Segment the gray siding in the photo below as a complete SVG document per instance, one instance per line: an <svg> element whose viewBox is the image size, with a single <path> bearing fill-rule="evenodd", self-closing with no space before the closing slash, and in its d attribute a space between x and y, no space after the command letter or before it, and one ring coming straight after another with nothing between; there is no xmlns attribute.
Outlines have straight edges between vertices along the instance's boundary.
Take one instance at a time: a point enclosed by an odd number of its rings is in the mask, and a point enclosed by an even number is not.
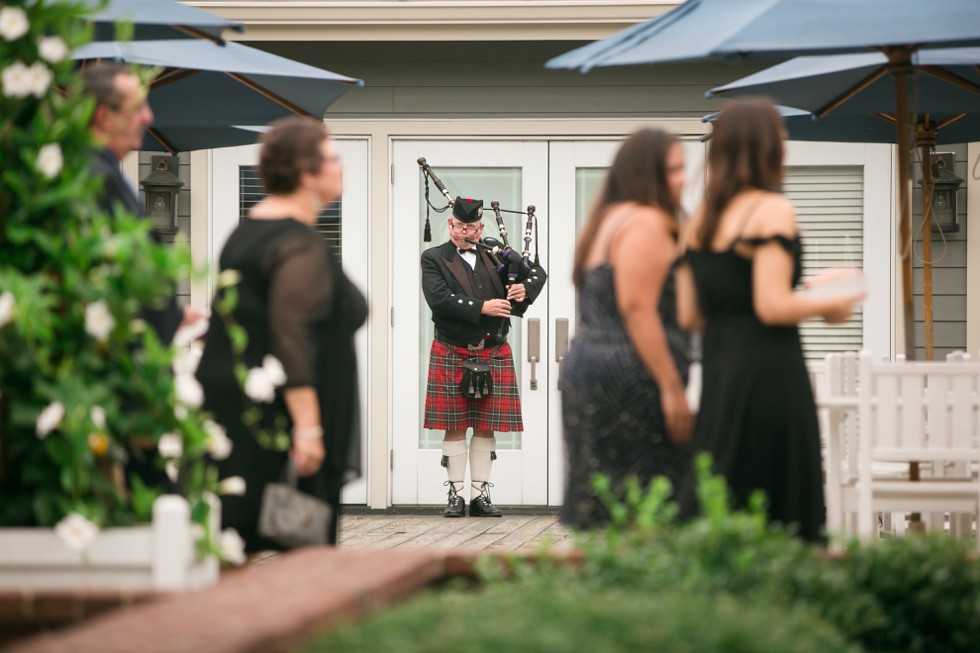
<svg viewBox="0 0 980 653"><path fill-rule="evenodd" d="M248 44L317 66L365 80L365 88L351 90L327 110L327 117L380 118L633 117L698 117L718 109L720 103L703 99L706 90L774 63L726 64L687 64L651 67L638 66L594 70L588 73L546 70L543 65L550 58L579 46L579 42L549 42L471 43L361 43L257 42Z"/></svg>

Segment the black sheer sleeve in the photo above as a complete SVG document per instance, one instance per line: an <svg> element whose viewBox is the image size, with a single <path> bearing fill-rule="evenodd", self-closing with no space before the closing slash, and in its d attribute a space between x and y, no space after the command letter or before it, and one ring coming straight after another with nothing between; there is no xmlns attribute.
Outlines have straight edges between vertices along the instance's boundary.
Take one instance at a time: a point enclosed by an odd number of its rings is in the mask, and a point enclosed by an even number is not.
<svg viewBox="0 0 980 653"><path fill-rule="evenodd" d="M272 353L282 363L287 378L286 387L314 386L314 324L327 318L335 289L337 279L329 263L327 247L315 232L305 232L287 237L284 242L272 248L267 261L270 276L269 295L269 329Z"/></svg>

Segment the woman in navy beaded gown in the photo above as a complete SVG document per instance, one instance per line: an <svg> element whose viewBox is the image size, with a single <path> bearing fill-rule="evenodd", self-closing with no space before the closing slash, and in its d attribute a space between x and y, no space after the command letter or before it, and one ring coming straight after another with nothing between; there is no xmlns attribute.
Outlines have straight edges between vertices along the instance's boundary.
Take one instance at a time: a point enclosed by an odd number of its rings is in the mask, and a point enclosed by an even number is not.
<svg viewBox="0 0 980 653"><path fill-rule="evenodd" d="M621 492L626 479L633 476L644 485L660 474L675 482L690 464L685 444L692 431L692 416L685 399L684 386L689 359L689 338L676 324L673 270L677 249L679 203L684 181L684 153L679 140L659 130L641 130L624 141L609 170L600 194L578 239L572 277L579 294L580 324L562 366L560 382L566 459L566 482L561 521L579 529L599 527L609 520L609 513L592 488L593 475L602 474L612 481L614 491Z"/></svg>
<svg viewBox="0 0 980 653"><path fill-rule="evenodd" d="M707 158L708 180L704 202L685 226L682 239L687 249L677 273L678 315L683 326L703 331L702 354L703 387L694 437L694 450L711 453L714 471L726 479L735 506L743 508L756 490L764 492L769 520L786 525L806 541L821 541L824 536L825 512L817 415L797 326L802 319L821 318L832 324L848 319L860 294L816 299L794 291L801 274L801 247L793 205L781 194L784 129L780 115L769 100L758 99L734 103L724 110L714 124ZM680 489L681 514L690 517L698 512L694 476L690 474Z"/></svg>

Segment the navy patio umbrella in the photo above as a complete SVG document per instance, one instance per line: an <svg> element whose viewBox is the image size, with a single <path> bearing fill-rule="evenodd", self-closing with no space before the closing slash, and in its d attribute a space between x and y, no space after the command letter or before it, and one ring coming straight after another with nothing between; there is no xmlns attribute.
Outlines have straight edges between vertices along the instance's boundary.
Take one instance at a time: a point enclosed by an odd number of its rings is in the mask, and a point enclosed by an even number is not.
<svg viewBox="0 0 980 653"><path fill-rule="evenodd" d="M980 4L974 0L943 0L933 3L911 0L689 0L671 11L551 59L545 66L554 69L577 69L585 72L596 67L756 57L786 57L802 54L831 54L890 48L980 45Z"/></svg>
<svg viewBox="0 0 980 653"><path fill-rule="evenodd" d="M799 57L709 91L707 97L740 97L763 94L773 97L780 103L811 112L816 120L805 126L805 118L789 117L786 123L798 132L808 130L816 136L815 140L872 140L872 135L880 142L897 142L897 132L893 126L891 139L886 138L889 129L874 128L870 121L897 125L894 77L888 73L886 55L879 53L863 53L850 55ZM948 48L912 53L908 75L911 79L912 97L918 111L914 140L922 152L923 210L926 217L930 208L931 174L929 152L934 144L964 142L980 138L978 114L980 107L980 48ZM922 228L926 358L931 360L933 351L932 333L931 224L925 219ZM853 126L857 120L863 120L868 128L867 139L858 134L845 133L844 127Z"/></svg>
<svg viewBox="0 0 980 653"><path fill-rule="evenodd" d="M127 24L133 27L132 39L137 40L169 39L176 38L202 38L216 42L223 42L222 32L227 28L241 33L244 29L242 25L194 7L171 0L96 0L81 0L82 4L94 10L87 19L94 23L94 41L109 41L117 38L116 30L117 24Z"/></svg>
<svg viewBox="0 0 980 653"><path fill-rule="evenodd" d="M896 141L898 145L899 230L902 243L910 242L911 221L910 198L910 144L908 129L910 111L906 87L913 52L928 47L980 46L980 3L975 0L945 0L931 3L915 0L689 0L669 12L548 61L547 68L588 70L594 67L694 61L880 51L889 59L886 68L895 81ZM911 264L909 248L903 246L902 269L906 356L914 359L914 327L912 309Z"/></svg>
<svg viewBox="0 0 980 653"><path fill-rule="evenodd" d="M155 115L154 123L144 143L144 149L174 152L254 143L262 125L291 114L304 115L322 120L328 106L351 88L363 86L362 81L233 42L222 45L199 39L88 43L71 52L75 61L112 60L162 69L151 81L148 99Z"/></svg>

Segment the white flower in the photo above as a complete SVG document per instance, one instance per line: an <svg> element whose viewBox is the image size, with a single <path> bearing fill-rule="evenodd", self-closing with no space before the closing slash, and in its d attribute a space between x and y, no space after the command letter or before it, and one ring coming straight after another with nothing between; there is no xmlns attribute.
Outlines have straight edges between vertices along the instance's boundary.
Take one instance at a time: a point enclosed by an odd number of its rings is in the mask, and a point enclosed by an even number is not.
<svg viewBox="0 0 980 653"><path fill-rule="evenodd" d="M212 420L207 420L203 423L203 427L208 437L207 442L207 449L213 459L218 460L224 460L230 455L233 445L224 428L220 425Z"/></svg>
<svg viewBox="0 0 980 653"><path fill-rule="evenodd" d="M165 463L164 469L166 474L168 478L172 483L176 483L179 477L179 466L175 461L171 460Z"/></svg>
<svg viewBox="0 0 980 653"><path fill-rule="evenodd" d="M57 63L63 60L68 54L68 48L64 41L58 36L43 37L39 42L39 53L42 58L50 63Z"/></svg>
<svg viewBox="0 0 980 653"><path fill-rule="evenodd" d="M194 376L189 373L175 374L174 381L174 389L176 398L179 403L189 407L196 408L201 406L203 402L204 396L203 388Z"/></svg>
<svg viewBox="0 0 980 653"><path fill-rule="evenodd" d="M7 41L12 41L26 34L29 28L29 24L27 16L23 9L16 7L5 7L0 10L0 35Z"/></svg>
<svg viewBox="0 0 980 653"><path fill-rule="evenodd" d="M147 328L147 323L142 319L136 318L138 319L133 319L130 323L130 328L133 334L140 334L145 332Z"/></svg>
<svg viewBox="0 0 980 653"><path fill-rule="evenodd" d="M32 91L30 70L22 61L16 61L2 71L2 82L5 96L22 99L27 97Z"/></svg>
<svg viewBox="0 0 980 653"><path fill-rule="evenodd" d="M50 180L59 174L63 166L63 158L60 146L56 143L48 143L40 148L37 160L37 169Z"/></svg>
<svg viewBox="0 0 980 653"><path fill-rule="evenodd" d="M36 431L38 438L43 439L53 430L59 426L65 414L65 408L62 403L57 401L50 404L42 410L37 419L36 426Z"/></svg>
<svg viewBox="0 0 980 653"><path fill-rule="evenodd" d="M185 420L189 414L187 409L184 405L177 404L174 408L174 413L175 417L179 420Z"/></svg>
<svg viewBox="0 0 980 653"><path fill-rule="evenodd" d="M105 429L106 423L106 413L103 407L96 405L91 408L90 413L90 418L94 426L95 426L99 429Z"/></svg>
<svg viewBox="0 0 980 653"><path fill-rule="evenodd" d="M190 346L193 347L199 339L206 335L210 322L208 317L203 317L187 325L180 327L174 335L173 340L174 346L182 348Z"/></svg>
<svg viewBox="0 0 980 653"><path fill-rule="evenodd" d="M196 371L202 355L202 349L196 347L188 349L181 348L177 351L173 360L172 365L175 375L193 375Z"/></svg>
<svg viewBox="0 0 980 653"><path fill-rule="evenodd" d="M166 433L161 435L158 441L158 451L161 456L165 458L178 458L183 454L182 441L180 436L173 433Z"/></svg>
<svg viewBox="0 0 980 653"><path fill-rule="evenodd" d="M217 287L220 288L237 285L241 279L241 274L239 271L232 269L226 269L219 274L216 281Z"/></svg>
<svg viewBox="0 0 980 653"><path fill-rule="evenodd" d="M271 382L276 386L282 386L286 381L286 375L283 367L277 358L271 355L264 356L262 367Z"/></svg>
<svg viewBox="0 0 980 653"><path fill-rule="evenodd" d="M44 96L50 86L53 77L50 69L42 63L36 62L29 67L28 72L28 78L31 92L38 98Z"/></svg>
<svg viewBox="0 0 980 653"><path fill-rule="evenodd" d="M72 548L78 551L82 551L86 549L99 532L98 527L93 523L78 513L73 512L67 516L55 525L55 533Z"/></svg>
<svg viewBox="0 0 980 653"><path fill-rule="evenodd" d="M115 321L104 300L99 300L89 304L85 307L85 331L101 342L105 342L115 325Z"/></svg>
<svg viewBox="0 0 980 653"><path fill-rule="evenodd" d="M0 297L0 329L12 320L15 304L15 300L11 292L5 290Z"/></svg>
<svg viewBox="0 0 980 653"><path fill-rule="evenodd" d="M227 528L221 532L219 548L221 553L221 558L225 561L235 565L242 565L246 560L244 549L244 542L237 531L232 528Z"/></svg>
<svg viewBox="0 0 980 653"><path fill-rule="evenodd" d="M224 479L219 482L218 489L218 493L222 495L235 496L241 496L245 494L246 490L246 481L240 476L233 476Z"/></svg>
<svg viewBox="0 0 980 653"><path fill-rule="evenodd" d="M270 378L266 370L260 366L249 370L244 386L244 390L246 394L252 401L264 403L271 402L275 396L275 385Z"/></svg>

